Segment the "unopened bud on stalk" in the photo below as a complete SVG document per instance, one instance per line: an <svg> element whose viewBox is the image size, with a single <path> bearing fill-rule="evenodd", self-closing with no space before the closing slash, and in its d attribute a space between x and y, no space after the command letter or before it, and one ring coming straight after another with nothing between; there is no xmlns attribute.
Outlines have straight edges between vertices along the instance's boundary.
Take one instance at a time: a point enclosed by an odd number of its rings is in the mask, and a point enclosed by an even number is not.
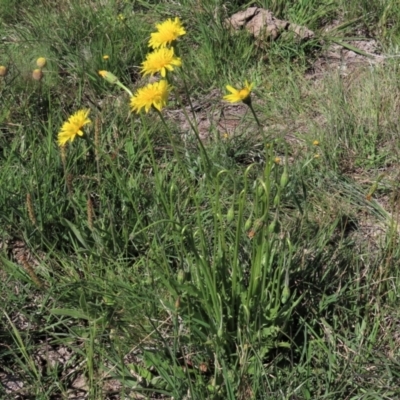
<svg viewBox="0 0 400 400"><path fill-rule="evenodd" d="M250 217L246 220L245 225L245 230L248 231L252 226L252 218Z"/></svg>
<svg viewBox="0 0 400 400"><path fill-rule="evenodd" d="M282 304L285 304L289 298L290 296L290 288L285 283L285 285L282 292L281 299Z"/></svg>
<svg viewBox="0 0 400 400"><path fill-rule="evenodd" d="M43 73L41 69L35 69L32 73L32 78L37 81L40 81L43 77Z"/></svg>
<svg viewBox="0 0 400 400"><path fill-rule="evenodd" d="M179 284L183 284L185 281L186 276L185 271L181 269L181 270L178 271L177 280Z"/></svg>
<svg viewBox="0 0 400 400"><path fill-rule="evenodd" d="M274 220L269 224L268 229L268 233L270 234L274 233L276 226L276 220Z"/></svg>
<svg viewBox="0 0 400 400"><path fill-rule="evenodd" d="M3 77L7 75L7 69L6 67L1 65L0 68L0 77Z"/></svg>
<svg viewBox="0 0 400 400"><path fill-rule="evenodd" d="M178 296L177 300L175 302L175 309L179 309L180 307L181 302L180 301L180 296Z"/></svg>
<svg viewBox="0 0 400 400"><path fill-rule="evenodd" d="M123 85L115 75L108 71L103 70L99 70L101 71L98 71L99 75L101 76L107 81L112 84L115 84L124 90L132 97L133 95L131 91L124 85Z"/></svg>
<svg viewBox="0 0 400 400"><path fill-rule="evenodd" d="M222 339L224 335L224 331L223 331L222 327L220 327L217 332L217 335L219 339Z"/></svg>
<svg viewBox="0 0 400 400"><path fill-rule="evenodd" d="M260 230L262 228L263 224L263 219L261 218L256 220L255 221L253 226L253 230L256 232Z"/></svg>
<svg viewBox="0 0 400 400"><path fill-rule="evenodd" d="M100 76L101 76L107 81L110 83L115 84L118 82L118 78L113 74L110 72L103 70L102 70L98 72Z"/></svg>
<svg viewBox="0 0 400 400"><path fill-rule="evenodd" d="M42 57L41 57L37 59L36 64L40 69L46 66L47 62L46 58Z"/></svg>
<svg viewBox="0 0 400 400"><path fill-rule="evenodd" d="M233 220L235 215L234 211L234 207L232 206L228 211L227 215L227 219L228 223L231 223Z"/></svg>
<svg viewBox="0 0 400 400"><path fill-rule="evenodd" d="M284 170L281 176L280 183L281 190L282 188L283 190L286 186L288 182L289 178L286 165L285 164Z"/></svg>

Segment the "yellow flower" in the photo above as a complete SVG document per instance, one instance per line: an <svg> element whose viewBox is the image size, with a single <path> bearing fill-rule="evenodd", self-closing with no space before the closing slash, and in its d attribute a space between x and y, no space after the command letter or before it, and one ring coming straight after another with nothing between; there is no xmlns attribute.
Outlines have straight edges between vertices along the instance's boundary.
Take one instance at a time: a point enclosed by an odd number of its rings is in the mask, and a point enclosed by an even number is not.
<svg viewBox="0 0 400 400"><path fill-rule="evenodd" d="M180 36L187 34L181 23L180 19L177 16L174 21L170 19L158 24L156 24L157 32L151 34L151 37L149 41L149 47L157 48L161 47L165 47L173 42Z"/></svg>
<svg viewBox="0 0 400 400"><path fill-rule="evenodd" d="M250 98L251 92L253 86L253 82L249 84L247 80L245 82L244 88L240 89L236 89L229 85L226 86L226 88L231 94L224 96L224 99L232 103L239 102L241 101L245 103L249 103L250 102Z"/></svg>
<svg viewBox="0 0 400 400"><path fill-rule="evenodd" d="M320 154L315 154L314 157L315 158L317 159L320 158Z"/></svg>
<svg viewBox="0 0 400 400"><path fill-rule="evenodd" d="M125 16L123 14L119 14L117 18L119 19L117 20L124 21L125 20Z"/></svg>
<svg viewBox="0 0 400 400"><path fill-rule="evenodd" d="M110 59L109 58L109 55L103 55L103 59L106 60Z"/></svg>
<svg viewBox="0 0 400 400"><path fill-rule="evenodd" d="M46 58L42 57L41 57L37 59L36 63L39 68L42 68L46 66L47 62Z"/></svg>
<svg viewBox="0 0 400 400"><path fill-rule="evenodd" d="M0 76L2 77L6 76L7 72L7 68L6 67L1 65L0 68Z"/></svg>
<svg viewBox="0 0 400 400"><path fill-rule="evenodd" d="M142 88L140 88L132 98L130 104L132 108L132 111L139 113L142 108L145 108L145 111L148 112L152 106L159 111L166 105L169 93L171 89L166 80L160 80L160 81L150 84Z"/></svg>
<svg viewBox="0 0 400 400"><path fill-rule="evenodd" d="M181 67L181 59L174 56L174 48L162 48L160 49L148 54L145 61L142 64L142 68L141 72L145 75L149 74L153 75L158 72L160 72L162 77L166 77L166 70L173 71L174 66Z"/></svg>
<svg viewBox="0 0 400 400"><path fill-rule="evenodd" d="M319 146L320 142L318 140L314 140L313 143L314 146Z"/></svg>
<svg viewBox="0 0 400 400"><path fill-rule="evenodd" d="M276 157L275 156L274 161L276 164L280 164L281 162L281 158L280 157Z"/></svg>
<svg viewBox="0 0 400 400"><path fill-rule="evenodd" d="M82 129L84 125L92 123L88 116L90 110L80 110L75 113L69 117L68 121L64 123L58 135L58 145L63 146L70 140L71 142L75 139L76 135L83 136L83 132Z"/></svg>

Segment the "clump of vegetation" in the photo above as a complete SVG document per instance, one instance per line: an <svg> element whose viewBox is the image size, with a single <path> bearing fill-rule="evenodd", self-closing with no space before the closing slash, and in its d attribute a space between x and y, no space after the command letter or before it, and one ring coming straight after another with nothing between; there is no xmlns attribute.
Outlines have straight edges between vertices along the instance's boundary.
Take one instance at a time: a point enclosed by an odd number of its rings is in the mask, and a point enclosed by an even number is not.
<svg viewBox="0 0 400 400"><path fill-rule="evenodd" d="M0 393L4 397L49 399L82 397L94 399L142 398L247 399L337 399L394 398L399 395L398 338L398 204L397 197L399 69L394 44L400 38L399 7L395 2L299 2L260 2L256 6L268 8L280 19L312 29L316 36L304 42L289 33L259 46L247 32L228 30L224 20L244 7L240 2L160 3L109 1L99 5L72 0L61 4L43 1L46 13L29 0L12 3L0 0L0 34L4 51L0 54L0 219L0 262L2 311Z"/></svg>

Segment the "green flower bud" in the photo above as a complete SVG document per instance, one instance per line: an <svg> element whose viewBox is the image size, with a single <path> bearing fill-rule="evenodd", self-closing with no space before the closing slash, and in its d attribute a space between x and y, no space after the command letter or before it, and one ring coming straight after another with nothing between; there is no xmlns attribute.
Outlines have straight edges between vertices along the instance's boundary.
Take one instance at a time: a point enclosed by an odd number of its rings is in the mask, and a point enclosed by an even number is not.
<svg viewBox="0 0 400 400"><path fill-rule="evenodd" d="M231 223L233 220L235 216L234 207L232 206L228 211L227 215L227 219L228 223Z"/></svg>
<svg viewBox="0 0 400 400"><path fill-rule="evenodd" d="M288 300L290 296L290 289L286 284L282 292L281 299L282 304L285 304Z"/></svg>
<svg viewBox="0 0 400 400"><path fill-rule="evenodd" d="M247 232L252 226L252 218L250 217L246 220L245 225L244 227Z"/></svg>
<svg viewBox="0 0 400 400"><path fill-rule="evenodd" d="M181 269L178 271L177 280L179 284L183 284L185 281L186 275L184 270Z"/></svg>
<svg viewBox="0 0 400 400"><path fill-rule="evenodd" d="M105 79L110 83L115 84L119 81L117 77L113 74L110 72L103 70L102 70L98 72L100 76L101 76Z"/></svg>
<svg viewBox="0 0 400 400"><path fill-rule="evenodd" d="M289 177L287 172L287 168L285 167L282 176L281 174L280 185L281 189L284 189L286 186L289 180Z"/></svg>
<svg viewBox="0 0 400 400"><path fill-rule="evenodd" d="M274 233L276 226L276 220L275 220L271 222L268 227L268 233L272 234L273 233Z"/></svg>

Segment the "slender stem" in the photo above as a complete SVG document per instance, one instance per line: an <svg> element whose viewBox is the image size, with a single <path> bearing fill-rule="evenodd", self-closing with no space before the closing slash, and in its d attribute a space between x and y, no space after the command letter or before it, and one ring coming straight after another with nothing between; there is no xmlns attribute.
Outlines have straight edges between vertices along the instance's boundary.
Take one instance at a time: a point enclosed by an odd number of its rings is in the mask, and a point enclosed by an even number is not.
<svg viewBox="0 0 400 400"><path fill-rule="evenodd" d="M180 76L181 75L184 86L185 91L193 117L197 128L197 123L196 116L193 105L191 99L189 91L185 77L185 74L183 69L182 67Z"/></svg>
<svg viewBox="0 0 400 400"><path fill-rule="evenodd" d="M169 139L174 151L175 156L178 162L182 169L182 171L185 175L187 178L187 170L184 166L182 162L181 158L175 146L173 138L170 130L160 110L154 108L157 112L159 114L160 118L166 129Z"/></svg>
<svg viewBox="0 0 400 400"><path fill-rule="evenodd" d="M119 81L115 82L115 84L127 92L130 96L131 98L133 95L133 93L124 85Z"/></svg>
<svg viewBox="0 0 400 400"><path fill-rule="evenodd" d="M258 128L261 128L261 124L259 120L251 103L246 103L249 107L256 121L258 126L260 127Z"/></svg>
<svg viewBox="0 0 400 400"><path fill-rule="evenodd" d="M202 141L199 134L196 118L194 116L195 125L191 120L187 112L178 93L176 92L175 91L176 98L186 118L194 133L199 144L201 150L201 154L204 155L208 168L211 168L212 163L211 162L208 156ZM193 108L192 107L192 112L194 112Z"/></svg>

